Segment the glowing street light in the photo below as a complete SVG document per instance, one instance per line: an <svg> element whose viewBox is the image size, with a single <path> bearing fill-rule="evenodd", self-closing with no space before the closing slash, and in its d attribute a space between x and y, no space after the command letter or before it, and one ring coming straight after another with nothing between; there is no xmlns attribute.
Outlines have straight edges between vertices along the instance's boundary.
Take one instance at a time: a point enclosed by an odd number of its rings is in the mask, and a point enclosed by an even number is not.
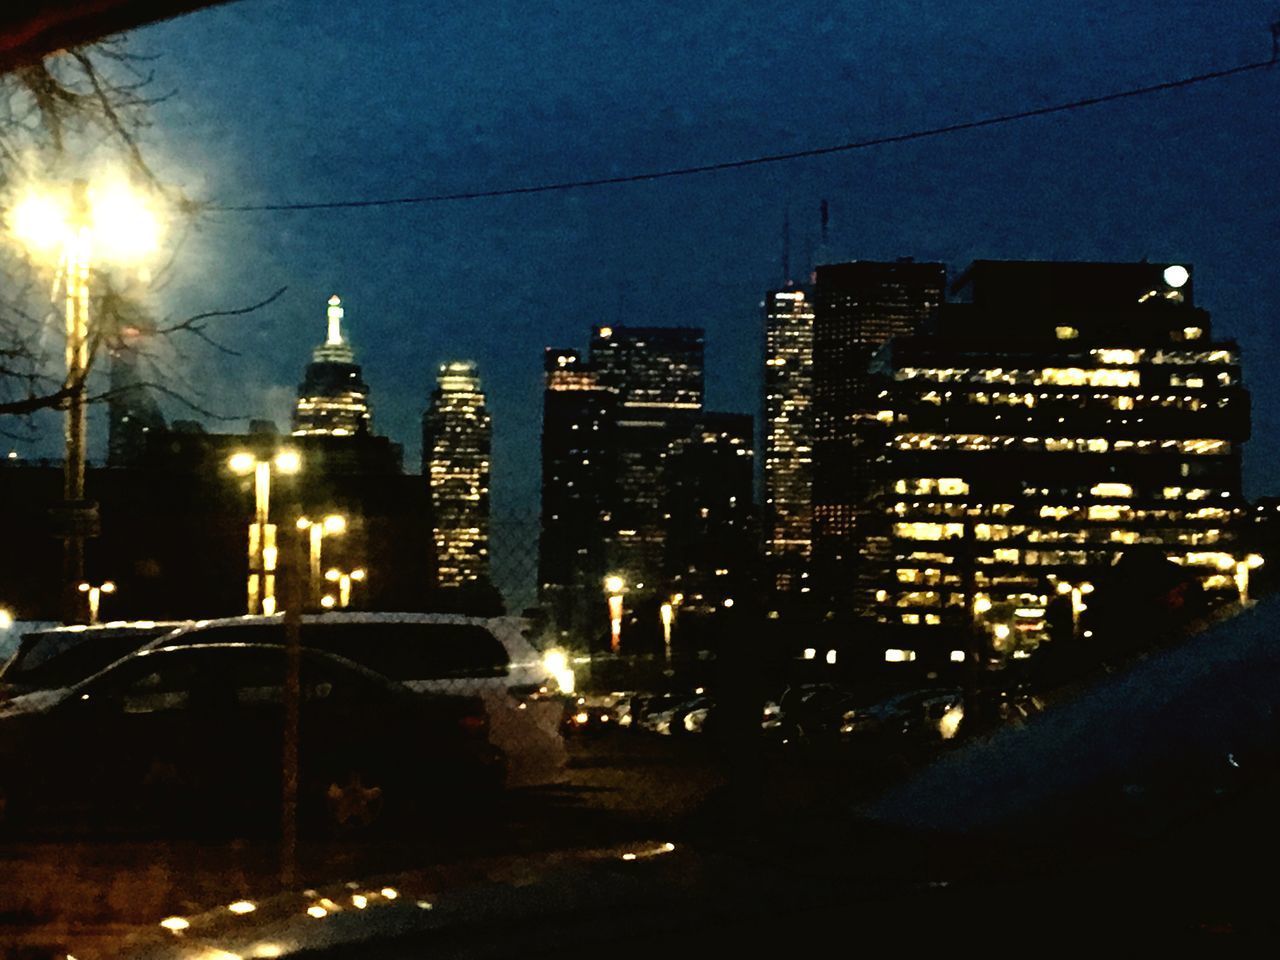
<svg viewBox="0 0 1280 960"><path fill-rule="evenodd" d="M1263 565L1264 561L1261 555L1254 553L1235 563L1234 578L1239 594L1239 602L1242 607L1250 606L1252 602L1249 593L1250 571Z"/></svg>
<svg viewBox="0 0 1280 960"><path fill-rule="evenodd" d="M67 514L67 527L64 532L64 584L78 584L84 577L84 542L93 526L93 514L85 499L86 420L85 415L86 382L90 366L90 280L93 260L120 265L138 265L159 248L160 221L143 196L132 190L124 178L116 176L29 189L9 207L8 228L33 259L56 267L65 293L65 342L66 448L63 497ZM71 620L73 603L68 599L67 615Z"/></svg>
<svg viewBox="0 0 1280 960"><path fill-rule="evenodd" d="M675 613L675 605L671 602L663 602L659 609L660 618L663 630L664 646L666 665L670 666L672 658L672 629Z"/></svg>
<svg viewBox="0 0 1280 960"><path fill-rule="evenodd" d="M350 603L352 584L362 582L366 579L366 572L362 567L346 572L335 568L331 568L325 572L325 580L338 583L338 590L337 605L341 608L347 608ZM332 601L332 597L327 595L320 600L323 607L330 608L335 604L331 602L325 603L326 599Z"/></svg>
<svg viewBox="0 0 1280 960"><path fill-rule="evenodd" d="M87 594L88 610L88 621L90 625L98 624L101 599L102 594L110 594L116 592L116 584L112 581L106 581L98 585L93 585L87 582L80 582L77 589L81 593Z"/></svg>
<svg viewBox="0 0 1280 960"><path fill-rule="evenodd" d="M329 609L333 604L325 605L321 594L322 590L321 564L322 556L322 542L325 537L345 534L347 527L347 518L339 514L330 514L320 519L314 521L307 517L300 517L296 522L297 529L308 533L309 541L309 583L312 606L324 606Z"/></svg>
<svg viewBox="0 0 1280 960"><path fill-rule="evenodd" d="M269 523L269 505L272 474L293 475L301 470L301 458L296 450L280 450L272 458L262 459L250 451L237 451L228 459L228 467L233 473L243 476L254 474L255 506L255 518L249 529L248 549L249 569L247 592L248 613L271 615L276 612L275 584L278 555L276 525Z"/></svg>
<svg viewBox="0 0 1280 960"><path fill-rule="evenodd" d="M611 651L616 654L620 651L621 626L623 611L623 599L622 594L626 586L625 580L621 576L615 575L609 575L604 580L604 587L606 592L611 634Z"/></svg>

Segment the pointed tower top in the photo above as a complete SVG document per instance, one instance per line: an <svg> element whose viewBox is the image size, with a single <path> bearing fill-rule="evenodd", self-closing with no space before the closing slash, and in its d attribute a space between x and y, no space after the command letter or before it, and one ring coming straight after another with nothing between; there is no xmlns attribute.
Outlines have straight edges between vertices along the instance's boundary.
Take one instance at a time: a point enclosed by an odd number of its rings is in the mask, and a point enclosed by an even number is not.
<svg viewBox="0 0 1280 960"><path fill-rule="evenodd" d="M327 311L328 325L328 332L326 344L337 345L343 342L341 334L341 322L344 316L344 311L341 305L341 299L335 294L329 298Z"/></svg>

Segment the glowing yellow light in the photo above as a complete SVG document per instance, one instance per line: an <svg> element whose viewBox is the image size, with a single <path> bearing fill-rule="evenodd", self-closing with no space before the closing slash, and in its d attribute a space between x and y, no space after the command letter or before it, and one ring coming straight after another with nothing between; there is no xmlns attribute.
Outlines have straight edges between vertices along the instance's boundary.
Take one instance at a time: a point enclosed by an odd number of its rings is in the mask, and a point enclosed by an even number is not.
<svg viewBox="0 0 1280 960"><path fill-rule="evenodd" d="M1072 592L1071 584L1065 581L1059 581L1056 586L1056 592L1064 595Z"/></svg>
<svg viewBox="0 0 1280 960"><path fill-rule="evenodd" d="M554 674L565 669L568 665L568 658L563 652L557 649L552 649L545 653L543 662L547 671Z"/></svg>
<svg viewBox="0 0 1280 960"><path fill-rule="evenodd" d="M269 616L276 614L277 604L276 598L272 596L263 598L261 606L263 614Z"/></svg>
<svg viewBox="0 0 1280 960"><path fill-rule="evenodd" d="M382 896L390 900L396 899L399 895L398 891L394 888L390 887L384 887L381 891Z"/></svg>
<svg viewBox="0 0 1280 960"><path fill-rule="evenodd" d="M291 450L283 450L276 454L274 461L277 472L284 474L295 474L299 472L301 468L301 456L297 451Z"/></svg>
<svg viewBox="0 0 1280 960"><path fill-rule="evenodd" d="M318 905L313 905L307 909L306 913L313 918L320 919L325 917L328 915L328 911L322 906Z"/></svg>
<svg viewBox="0 0 1280 960"><path fill-rule="evenodd" d="M235 473L241 475L245 475L253 471L256 465L256 459L252 453L242 451L236 453L229 458L228 463L228 467Z"/></svg>
<svg viewBox="0 0 1280 960"><path fill-rule="evenodd" d="M1247 555L1244 562L1249 569L1256 569L1264 564L1264 558L1260 555L1255 553Z"/></svg>
<svg viewBox="0 0 1280 960"><path fill-rule="evenodd" d="M367 574L363 568L358 568L350 572L350 579L357 582L362 581L366 578Z"/></svg>
<svg viewBox="0 0 1280 960"><path fill-rule="evenodd" d="M88 194L91 227L96 243L112 261L124 264L137 262L155 253L159 245L160 225L156 216L145 204L143 198L121 179L90 186Z"/></svg>
<svg viewBox="0 0 1280 960"><path fill-rule="evenodd" d="M367 907L368 901L366 896L359 894L352 895L352 904L358 909L364 909Z"/></svg>
<svg viewBox="0 0 1280 960"><path fill-rule="evenodd" d="M296 528L299 530L307 530L311 525L309 518L305 517L299 517L296 523Z"/></svg>
<svg viewBox="0 0 1280 960"><path fill-rule="evenodd" d="M1184 266L1178 265L1169 265L1163 272L1163 278L1166 284L1175 289L1180 288L1186 283L1189 278L1189 272Z"/></svg>
<svg viewBox="0 0 1280 960"><path fill-rule="evenodd" d="M994 636L1000 640L1004 640L1008 638L1010 634L1010 629L1008 625L1004 624L997 624L994 629Z"/></svg>
<svg viewBox="0 0 1280 960"><path fill-rule="evenodd" d="M336 602L335 598L331 595L326 595L321 598L321 604L323 608L330 609L335 606Z"/></svg>
<svg viewBox="0 0 1280 960"><path fill-rule="evenodd" d="M599 329L599 336L603 339L607 339L612 337L613 331L611 327L604 326Z"/></svg>
<svg viewBox="0 0 1280 960"><path fill-rule="evenodd" d="M171 916L164 919L160 922L160 926L175 933L188 929L190 925L189 921L183 917L175 916Z"/></svg>
<svg viewBox="0 0 1280 960"><path fill-rule="evenodd" d="M71 236L69 197L65 194L40 193L30 190L11 209L9 215L9 229L32 252L40 254L58 254Z"/></svg>
<svg viewBox="0 0 1280 960"><path fill-rule="evenodd" d="M605 578L604 583L605 590L609 593L614 594L619 593L625 588L625 582L622 577L615 575L610 575Z"/></svg>
<svg viewBox="0 0 1280 960"><path fill-rule="evenodd" d="M325 572L325 579L331 582L335 582L340 579L341 573L337 568L331 568Z"/></svg>
<svg viewBox="0 0 1280 960"><path fill-rule="evenodd" d="M13 626L14 620L12 613L8 609L0 608L0 630L7 630Z"/></svg>
<svg viewBox="0 0 1280 960"><path fill-rule="evenodd" d="M723 606L726 608L732 608L734 605L734 598L726 598L723 602Z"/></svg>
<svg viewBox="0 0 1280 960"><path fill-rule="evenodd" d="M91 589L91 585L86 582L81 582L78 586L79 592L86 593Z"/></svg>
<svg viewBox="0 0 1280 960"><path fill-rule="evenodd" d="M962 650L952 650L950 653L950 661L954 663L963 663L966 659L966 653Z"/></svg>
<svg viewBox="0 0 1280 960"><path fill-rule="evenodd" d="M255 945L252 949L251 956L255 958L263 958L267 960L284 956L285 952L284 946L280 944L271 942L264 942Z"/></svg>
<svg viewBox="0 0 1280 960"><path fill-rule="evenodd" d="M111 581L107 581L100 585L100 590L104 593L114 593L116 589L115 583Z"/></svg>
<svg viewBox="0 0 1280 960"><path fill-rule="evenodd" d="M637 859L636 854L634 853L627 853L622 855L622 859L625 861L633 861Z"/></svg>
<svg viewBox="0 0 1280 960"><path fill-rule="evenodd" d="M963 706L959 703L949 708L938 722L938 729L942 739L947 740L954 738L960 726L964 713Z"/></svg>
<svg viewBox="0 0 1280 960"><path fill-rule="evenodd" d="M323 523L323 528L326 535L332 535L341 534L345 532L347 528L347 521L345 516L338 514L332 514L325 517Z"/></svg>
<svg viewBox="0 0 1280 960"><path fill-rule="evenodd" d="M988 612L992 607L992 601L985 595L980 594L975 597L973 606L975 614L982 614Z"/></svg>
<svg viewBox="0 0 1280 960"><path fill-rule="evenodd" d="M916 660L916 651L907 649L886 649L884 655L885 662L910 662Z"/></svg>
<svg viewBox="0 0 1280 960"><path fill-rule="evenodd" d="M228 906L228 910L235 914L241 915L250 913L256 910L256 904L247 900L241 900L232 903Z"/></svg>

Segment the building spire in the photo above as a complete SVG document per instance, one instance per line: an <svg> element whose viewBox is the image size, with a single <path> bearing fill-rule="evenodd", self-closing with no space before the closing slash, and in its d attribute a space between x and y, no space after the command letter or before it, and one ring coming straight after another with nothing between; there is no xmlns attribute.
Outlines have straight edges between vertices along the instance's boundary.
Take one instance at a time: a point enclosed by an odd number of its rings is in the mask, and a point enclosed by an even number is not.
<svg viewBox="0 0 1280 960"><path fill-rule="evenodd" d="M344 316L344 311L341 305L341 298L335 294L329 298L327 311L328 327L328 333L326 343L330 345L338 345L342 343L341 328L341 322Z"/></svg>

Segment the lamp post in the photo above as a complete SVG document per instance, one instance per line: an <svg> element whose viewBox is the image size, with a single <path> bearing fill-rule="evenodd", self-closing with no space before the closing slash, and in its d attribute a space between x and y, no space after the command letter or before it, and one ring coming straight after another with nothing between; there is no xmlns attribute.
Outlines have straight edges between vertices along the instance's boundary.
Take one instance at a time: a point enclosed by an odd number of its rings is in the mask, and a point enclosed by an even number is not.
<svg viewBox="0 0 1280 960"><path fill-rule="evenodd" d="M274 615L277 607L275 584L278 555L276 525L269 523L270 493L273 473L292 476L301 470L301 456L294 450L281 450L270 459L261 459L251 452L241 450L228 459L228 465L232 472L242 476L252 473L254 478L255 512L254 521L249 528L248 544L249 570L247 589L247 609L249 614Z"/></svg>
<svg viewBox="0 0 1280 960"><path fill-rule="evenodd" d="M331 567L325 574L325 580L338 583L338 593L335 604L340 608L347 608L350 604L352 584L362 582L366 579L366 571L362 568L357 568L347 572ZM322 600L322 605L329 609L334 605L332 596L326 595ZM325 600L332 601L325 604Z"/></svg>
<svg viewBox="0 0 1280 960"><path fill-rule="evenodd" d="M321 562L322 558L322 541L327 536L341 535L346 532L347 524L346 517L340 514L330 514L319 520L313 521L305 516L298 518L296 523L298 530L307 532L309 543L309 589L310 605L315 608L324 606L322 594Z"/></svg>
<svg viewBox="0 0 1280 960"><path fill-rule="evenodd" d="M57 264L65 298L65 433L64 502L61 533L64 539L64 582L67 591L64 615L69 622L77 617L76 591L84 575L85 538L95 534L97 513L85 499L86 421L85 414L86 381L90 370L90 282L93 258L120 265L137 264L158 248L159 222L140 196L122 180L74 181L71 185L29 189L10 209L9 228L34 259Z"/></svg>
<svg viewBox="0 0 1280 960"><path fill-rule="evenodd" d="M1249 592L1250 571L1263 565L1263 559L1261 555L1254 553L1235 563L1234 578L1239 594L1239 600L1241 607L1246 607L1252 604Z"/></svg>
<svg viewBox="0 0 1280 960"><path fill-rule="evenodd" d="M604 580L604 586L607 598L607 605L610 622L611 652L615 654L620 652L621 623L623 612L623 599L622 594L626 587L625 580L619 575L609 575Z"/></svg>
<svg viewBox="0 0 1280 960"><path fill-rule="evenodd" d="M88 612L88 621L90 625L98 624L101 599L102 594L110 594L116 592L116 586L114 582L109 580L97 585L82 581L78 585L78 592L87 594Z"/></svg>

